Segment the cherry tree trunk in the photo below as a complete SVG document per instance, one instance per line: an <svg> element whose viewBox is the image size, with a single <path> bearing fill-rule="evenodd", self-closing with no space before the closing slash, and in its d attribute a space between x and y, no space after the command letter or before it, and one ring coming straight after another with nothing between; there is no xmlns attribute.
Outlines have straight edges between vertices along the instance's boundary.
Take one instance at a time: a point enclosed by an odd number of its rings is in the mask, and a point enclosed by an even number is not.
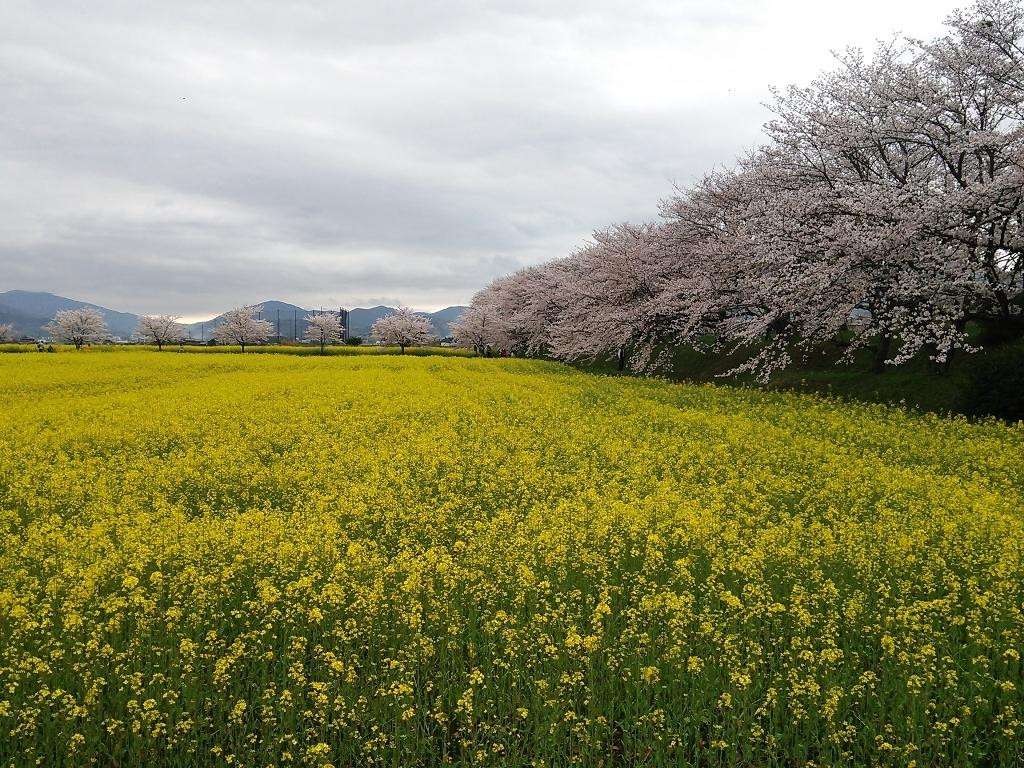
<svg viewBox="0 0 1024 768"><path fill-rule="evenodd" d="M876 374L882 373L885 369L885 363L890 355L892 338L888 333L884 333L879 336L875 350L875 355L872 366L872 372Z"/></svg>

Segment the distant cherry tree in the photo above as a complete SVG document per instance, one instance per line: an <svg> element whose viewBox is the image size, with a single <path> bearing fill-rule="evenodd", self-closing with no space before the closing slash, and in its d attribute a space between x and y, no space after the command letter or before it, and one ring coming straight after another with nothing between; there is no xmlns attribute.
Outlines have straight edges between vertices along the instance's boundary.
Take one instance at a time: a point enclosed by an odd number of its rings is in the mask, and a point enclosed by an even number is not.
<svg viewBox="0 0 1024 768"><path fill-rule="evenodd" d="M158 350L162 350L162 345L182 341L186 336L186 329L179 321L180 317L171 315L145 315L139 317L138 323L135 333L147 342L158 345Z"/></svg>
<svg viewBox="0 0 1024 768"><path fill-rule="evenodd" d="M318 314L314 313L306 316L304 319L307 325L304 334L306 339L319 344L321 353L324 353L326 345L337 343L342 339L343 329L339 317L332 313Z"/></svg>
<svg viewBox="0 0 1024 768"><path fill-rule="evenodd" d="M399 307L396 312L378 319L371 328L371 334L385 344L400 346L403 355L407 346L416 346L425 344L432 337L433 329L430 320L415 313L407 307Z"/></svg>
<svg viewBox="0 0 1024 768"><path fill-rule="evenodd" d="M478 355L486 354L489 346L493 344L497 329L497 318L493 310L486 302L474 300L473 305L466 309L451 325L451 331L456 343L460 346L471 348Z"/></svg>
<svg viewBox="0 0 1024 768"><path fill-rule="evenodd" d="M0 343L11 341L14 335L13 330L13 324L0 324Z"/></svg>
<svg viewBox="0 0 1024 768"><path fill-rule="evenodd" d="M67 343L73 343L78 350L84 345L101 342L109 338L109 332L103 316L98 310L88 307L84 308L58 311L53 319L43 330L56 340Z"/></svg>
<svg viewBox="0 0 1024 768"><path fill-rule="evenodd" d="M241 307L230 310L223 315L222 320L213 330L212 337L220 343L239 345L243 353L247 345L266 343L273 333L273 325L268 321L260 319L259 315L262 311L262 306L254 305Z"/></svg>

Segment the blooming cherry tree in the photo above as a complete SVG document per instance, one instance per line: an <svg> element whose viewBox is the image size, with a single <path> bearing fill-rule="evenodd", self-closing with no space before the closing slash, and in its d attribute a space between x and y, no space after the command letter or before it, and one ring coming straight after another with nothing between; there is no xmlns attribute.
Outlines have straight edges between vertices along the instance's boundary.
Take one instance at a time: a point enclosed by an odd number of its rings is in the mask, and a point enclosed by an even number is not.
<svg viewBox="0 0 1024 768"><path fill-rule="evenodd" d="M343 334L343 329L339 317L333 313L324 313L318 314L314 313L305 317L306 326L304 336L308 340L319 344L322 355L327 345L339 342Z"/></svg>
<svg viewBox="0 0 1024 768"><path fill-rule="evenodd" d="M429 340L433 332L430 320L415 313L409 308L400 306L396 312L378 319L371 328L371 334L385 344L400 346L403 355L407 346L423 345Z"/></svg>
<svg viewBox="0 0 1024 768"><path fill-rule="evenodd" d="M53 320L43 329L56 340L67 343L73 343L78 350L84 345L101 342L109 337L107 326L102 314L94 308L84 308L58 311Z"/></svg>
<svg viewBox="0 0 1024 768"><path fill-rule="evenodd" d="M473 349L476 354L485 355L489 347L495 343L498 330L498 319L492 306L478 293L472 303L451 325L452 334L457 344Z"/></svg>
<svg viewBox="0 0 1024 768"><path fill-rule="evenodd" d="M874 349L876 370L922 355L946 365L956 349L973 350L965 332L969 321L1004 329L1003 335L1024 335L1024 7L1011 0L983 0L947 19L948 33L931 41L908 40L880 45L870 57L854 49L837 56L837 66L805 86L775 92L766 141L731 168L713 172L661 203L661 223L609 227L571 255L500 278L475 296L471 308L494 319L487 333L500 349L572 360L593 359L615 353L636 370L652 370L675 344L735 353L740 361L730 373L751 372L763 380L814 348L843 339L847 361L864 348ZM858 332L845 341L855 316Z"/></svg>
<svg viewBox="0 0 1024 768"><path fill-rule="evenodd" d="M260 319L259 315L262 311L261 305L237 307L224 314L220 323L213 330L212 335L219 343L240 345L242 353L247 345L266 343L273 333L273 327L270 322Z"/></svg>
<svg viewBox="0 0 1024 768"><path fill-rule="evenodd" d="M182 341L186 335L186 329L179 321L180 317L171 315L145 315L139 317L138 323L135 333L147 342L158 346L158 350L162 350L162 345Z"/></svg>
<svg viewBox="0 0 1024 768"><path fill-rule="evenodd" d="M625 367L630 352L634 353L631 365L638 370L647 366L656 352L664 327L657 315L657 300L666 282L676 270L676 265L662 253L663 240L661 227L653 224L622 224L595 233L592 242L579 249L561 271L565 278L559 288L563 295L560 311L551 326L549 340L551 355L566 360L593 360L613 353L617 358L620 371Z"/></svg>
<svg viewBox="0 0 1024 768"><path fill-rule="evenodd" d="M550 334L554 324L561 315L569 298L564 289L576 266L575 258L568 257L524 269L494 282L489 300L499 320L496 327L495 347L506 353L520 355L537 355L550 352Z"/></svg>

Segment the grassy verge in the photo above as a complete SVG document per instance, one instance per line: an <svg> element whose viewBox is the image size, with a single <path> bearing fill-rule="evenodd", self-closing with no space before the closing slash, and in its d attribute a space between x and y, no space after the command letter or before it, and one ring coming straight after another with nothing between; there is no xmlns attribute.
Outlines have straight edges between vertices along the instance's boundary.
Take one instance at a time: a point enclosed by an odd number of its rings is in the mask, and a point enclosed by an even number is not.
<svg viewBox="0 0 1024 768"><path fill-rule="evenodd" d="M993 381L986 380L994 358L1024 360L1024 341L1007 343L972 354L960 353L948 370L941 371L923 354L900 366L886 366L882 372L872 372L872 351L864 350L849 363L840 361L842 349L836 345L818 348L806 358L775 374L766 386L748 375L729 377L723 375L744 360L744 354L713 355L685 346L674 351L670 364L661 375L672 380L823 394L850 400L900 405L925 412L986 414L1015 420L1017 405L1007 402L1002 412L999 404L971 413L972 388L997 384L1006 374L999 372L992 373ZM585 370L607 374L617 373L614 361L608 360L584 365Z"/></svg>

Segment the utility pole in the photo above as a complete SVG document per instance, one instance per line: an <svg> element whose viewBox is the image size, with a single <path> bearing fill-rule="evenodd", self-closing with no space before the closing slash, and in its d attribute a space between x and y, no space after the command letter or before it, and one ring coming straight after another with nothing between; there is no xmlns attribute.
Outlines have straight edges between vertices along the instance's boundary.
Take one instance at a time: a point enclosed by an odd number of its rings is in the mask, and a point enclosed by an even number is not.
<svg viewBox="0 0 1024 768"><path fill-rule="evenodd" d="M280 316L280 309L277 309L276 330L277 342L280 346L281 343L281 339Z"/></svg>

